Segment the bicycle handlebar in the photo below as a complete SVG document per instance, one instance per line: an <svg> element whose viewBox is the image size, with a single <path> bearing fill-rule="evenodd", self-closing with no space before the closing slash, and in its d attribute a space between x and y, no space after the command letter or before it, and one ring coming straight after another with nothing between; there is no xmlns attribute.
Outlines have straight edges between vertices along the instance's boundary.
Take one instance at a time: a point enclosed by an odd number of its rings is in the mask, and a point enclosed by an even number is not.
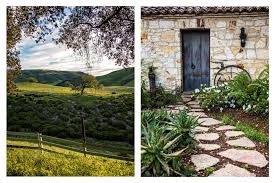
<svg viewBox="0 0 275 183"><path fill-rule="evenodd" d="M211 63L216 63L221 64L222 69L224 67L224 63L221 61L228 61L226 60L222 60L218 62L213 62Z"/></svg>

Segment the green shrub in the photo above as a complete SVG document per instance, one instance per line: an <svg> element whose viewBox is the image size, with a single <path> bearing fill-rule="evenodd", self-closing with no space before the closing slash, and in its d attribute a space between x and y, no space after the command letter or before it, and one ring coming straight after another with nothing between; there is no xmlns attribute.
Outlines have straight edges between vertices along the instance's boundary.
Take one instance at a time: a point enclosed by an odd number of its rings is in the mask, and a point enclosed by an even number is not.
<svg viewBox="0 0 275 183"><path fill-rule="evenodd" d="M242 108L246 112L258 114L263 116L268 117L269 111L269 69L268 64L265 69L261 72L258 78L250 83L248 78L246 74L242 73L238 74L230 83L219 86L206 87L203 85L200 90L198 89L195 90L195 94L201 98L200 102L201 106L209 110L219 110L222 112L224 108Z"/></svg>
<svg viewBox="0 0 275 183"><path fill-rule="evenodd" d="M161 86L157 88L156 93L156 95L151 95L149 91L147 90L145 81L143 80L142 79L141 90L141 103L142 109L149 109L165 107L167 105L175 104L179 99L180 98L179 95L175 94L171 91L167 91L162 87Z"/></svg>

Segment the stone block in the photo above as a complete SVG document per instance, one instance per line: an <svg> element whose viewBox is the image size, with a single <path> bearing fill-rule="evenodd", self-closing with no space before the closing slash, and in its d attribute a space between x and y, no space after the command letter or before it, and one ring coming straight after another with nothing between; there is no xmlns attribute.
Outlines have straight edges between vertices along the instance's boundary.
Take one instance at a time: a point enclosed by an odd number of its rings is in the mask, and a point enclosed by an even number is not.
<svg viewBox="0 0 275 183"><path fill-rule="evenodd" d="M259 19L261 20L256 20L254 23L255 26L262 26L266 25L266 20L264 19Z"/></svg>
<svg viewBox="0 0 275 183"><path fill-rule="evenodd" d="M265 38L260 38L256 43L256 48L265 48L267 45L267 39Z"/></svg>
<svg viewBox="0 0 275 183"><path fill-rule="evenodd" d="M174 21L172 20L160 20L159 23L159 28L170 29L175 27Z"/></svg>
<svg viewBox="0 0 275 183"><path fill-rule="evenodd" d="M175 40L175 32L173 31L166 31L162 33L160 37L160 40L166 42L174 42Z"/></svg>
<svg viewBox="0 0 275 183"><path fill-rule="evenodd" d="M159 28L159 24L157 20L153 20L149 21L149 28L154 29L155 28Z"/></svg>
<svg viewBox="0 0 275 183"><path fill-rule="evenodd" d="M256 49L257 60L258 59L269 59L269 50L267 49Z"/></svg>
<svg viewBox="0 0 275 183"><path fill-rule="evenodd" d="M222 20L217 20L216 25L216 27L221 28L227 27L226 26L226 21Z"/></svg>
<svg viewBox="0 0 275 183"><path fill-rule="evenodd" d="M251 49L252 50L248 50L247 49L246 54L247 59L255 59L256 58L256 54L255 50Z"/></svg>
<svg viewBox="0 0 275 183"><path fill-rule="evenodd" d="M269 36L269 26L262 26L260 29L260 33L261 37L268 36Z"/></svg>

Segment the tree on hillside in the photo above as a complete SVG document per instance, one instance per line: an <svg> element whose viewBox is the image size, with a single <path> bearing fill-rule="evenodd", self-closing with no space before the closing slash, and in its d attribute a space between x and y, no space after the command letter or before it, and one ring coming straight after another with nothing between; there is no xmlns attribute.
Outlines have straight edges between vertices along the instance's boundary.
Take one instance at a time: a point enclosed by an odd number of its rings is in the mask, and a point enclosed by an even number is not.
<svg viewBox="0 0 275 183"><path fill-rule="evenodd" d="M89 75L86 75L82 76L82 77L79 84L80 94L81 95L83 95L85 88L92 88L97 85L98 82L97 81L95 76Z"/></svg>
<svg viewBox="0 0 275 183"><path fill-rule="evenodd" d="M73 51L86 59L88 66L92 60L91 54L102 54L111 59L115 60L118 65L128 66L134 58L134 7L75 7L71 8L67 7L29 7L19 6L17 7L7 7L7 50L8 92L11 93L15 88L13 81L20 72L21 69L19 57L18 58L19 53L16 49L16 45L21 39L23 35L31 37L35 39L37 43L44 41L48 38L47 36L55 32L53 39L56 44L62 44Z"/></svg>
<svg viewBox="0 0 275 183"><path fill-rule="evenodd" d="M39 81L34 77L29 77L28 80L28 82L34 83L38 83Z"/></svg>

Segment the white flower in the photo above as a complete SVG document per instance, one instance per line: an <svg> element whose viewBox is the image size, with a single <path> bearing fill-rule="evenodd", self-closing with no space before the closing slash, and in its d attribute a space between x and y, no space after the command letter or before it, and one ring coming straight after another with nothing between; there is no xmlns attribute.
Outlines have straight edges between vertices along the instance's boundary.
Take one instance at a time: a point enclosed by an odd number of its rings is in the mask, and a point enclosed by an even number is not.
<svg viewBox="0 0 275 183"><path fill-rule="evenodd" d="M224 111L223 110L222 106L220 109L220 112Z"/></svg>
<svg viewBox="0 0 275 183"><path fill-rule="evenodd" d="M195 93L199 93L201 91L199 89L195 89Z"/></svg>
<svg viewBox="0 0 275 183"><path fill-rule="evenodd" d="M242 108L244 109L242 110L245 110L246 106L244 104Z"/></svg>

